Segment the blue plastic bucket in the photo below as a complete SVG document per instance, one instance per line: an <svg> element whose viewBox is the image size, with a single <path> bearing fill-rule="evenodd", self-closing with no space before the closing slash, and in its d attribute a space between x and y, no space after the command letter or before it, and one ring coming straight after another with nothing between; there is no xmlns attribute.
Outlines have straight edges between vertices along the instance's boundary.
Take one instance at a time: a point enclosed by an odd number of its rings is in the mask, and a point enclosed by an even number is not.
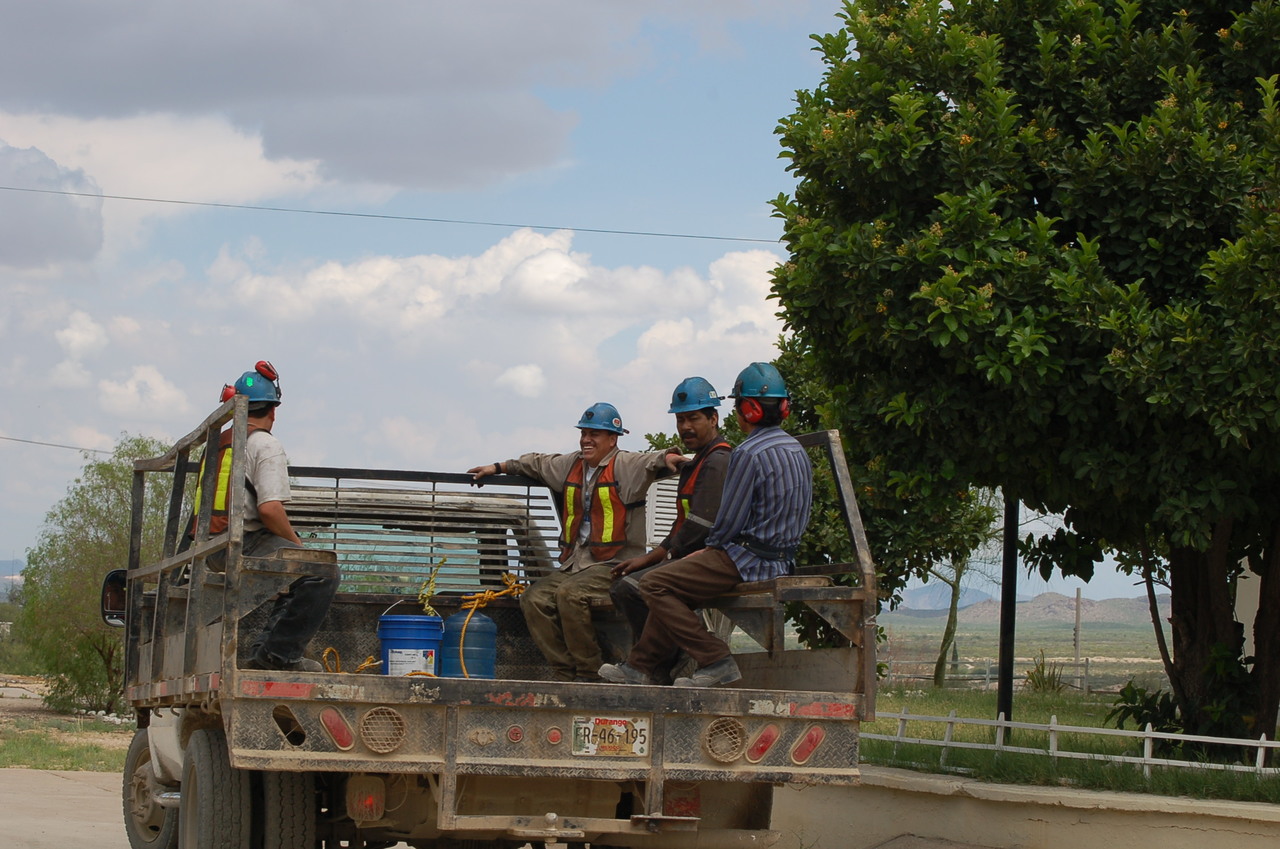
<svg viewBox="0 0 1280 849"><path fill-rule="evenodd" d="M415 672L438 674L438 660L442 634L442 619L437 616L415 615L381 615L377 634L381 643L383 675L402 676Z"/></svg>
<svg viewBox="0 0 1280 849"><path fill-rule="evenodd" d="M440 677L494 679L496 675L496 623L489 617L477 612L467 621L468 611L462 611L451 616L444 621L444 631L439 673ZM462 669L465 662L465 675Z"/></svg>

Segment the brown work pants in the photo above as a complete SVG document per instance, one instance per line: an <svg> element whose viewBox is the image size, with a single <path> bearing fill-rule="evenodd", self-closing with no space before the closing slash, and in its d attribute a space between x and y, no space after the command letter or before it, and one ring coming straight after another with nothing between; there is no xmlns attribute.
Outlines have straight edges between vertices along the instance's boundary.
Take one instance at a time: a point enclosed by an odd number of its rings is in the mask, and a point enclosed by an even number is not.
<svg viewBox="0 0 1280 849"><path fill-rule="evenodd" d="M520 604L530 635L547 660L556 680L571 681L578 678L595 679L603 662L600 644L592 621L590 601L594 598L608 598L612 562L592 564L570 573L556 571L536 580L521 596Z"/></svg>
<svg viewBox="0 0 1280 849"><path fill-rule="evenodd" d="M700 605L729 591L742 580L732 559L721 549L705 548L681 559L649 570L639 581L639 589L649 611L644 629L629 655L628 665L649 673L670 667L680 649L686 650L700 669L731 655L729 645L707 630L701 615L695 610Z"/></svg>

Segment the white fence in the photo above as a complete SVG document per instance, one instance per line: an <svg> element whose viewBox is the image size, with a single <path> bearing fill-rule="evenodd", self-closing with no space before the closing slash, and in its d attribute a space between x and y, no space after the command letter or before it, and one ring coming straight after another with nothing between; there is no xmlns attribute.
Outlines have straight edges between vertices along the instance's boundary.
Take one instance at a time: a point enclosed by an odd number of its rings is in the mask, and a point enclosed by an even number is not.
<svg viewBox="0 0 1280 849"><path fill-rule="evenodd" d="M1002 715L996 721L956 717L954 710L946 717L909 714L904 710L896 714L877 714L877 720L897 719L897 732L891 735L862 732L861 739L887 741L896 744L910 744L941 747L940 764L945 767L948 750L977 749L1005 753L1020 753L1062 758L1142 765L1144 776L1150 777L1152 766L1245 772L1263 776L1280 775L1280 767L1266 767L1267 752L1280 748L1280 742L1268 740L1265 734L1256 740L1187 735L1153 731L1150 725L1140 731L1058 725L1055 715L1047 725L1006 721ZM1229 746L1255 750L1253 764L1193 761L1153 757L1156 740ZM1061 747L1064 735L1129 738L1141 743L1141 755L1115 754L1073 751ZM1047 734L1047 744L1044 748L1009 745L1005 741L1009 730L1023 730ZM990 743L955 740L955 729L966 726L994 729L995 741ZM908 723L940 723L945 725L941 739L908 736Z"/></svg>

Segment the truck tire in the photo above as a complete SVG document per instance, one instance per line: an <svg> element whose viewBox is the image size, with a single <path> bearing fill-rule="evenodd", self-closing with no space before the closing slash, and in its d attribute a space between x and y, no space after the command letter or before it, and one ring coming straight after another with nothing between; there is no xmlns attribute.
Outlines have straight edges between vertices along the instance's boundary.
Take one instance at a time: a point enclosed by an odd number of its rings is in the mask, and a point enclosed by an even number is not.
<svg viewBox="0 0 1280 849"><path fill-rule="evenodd" d="M221 729L198 729L192 733L186 749L182 776L179 827L182 849L249 849L251 786L248 773L231 767L226 739Z"/></svg>
<svg viewBox="0 0 1280 849"><path fill-rule="evenodd" d="M318 811L313 773L265 771L261 775L260 807L262 828L261 849L315 849Z"/></svg>
<svg viewBox="0 0 1280 849"><path fill-rule="evenodd" d="M152 762L146 729L137 729L127 751L123 775L123 809L125 829L131 849L176 849L178 834L178 811L174 808L163 808L157 803L156 794L159 790Z"/></svg>

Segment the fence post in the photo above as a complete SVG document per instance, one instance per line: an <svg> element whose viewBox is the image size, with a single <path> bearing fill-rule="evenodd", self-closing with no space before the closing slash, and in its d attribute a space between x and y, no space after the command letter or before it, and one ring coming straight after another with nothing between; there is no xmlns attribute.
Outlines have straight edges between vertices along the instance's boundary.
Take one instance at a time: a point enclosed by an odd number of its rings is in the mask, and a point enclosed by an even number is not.
<svg viewBox="0 0 1280 849"><path fill-rule="evenodd" d="M1057 719L1056 715L1051 715L1048 730L1049 735L1048 752L1052 762L1056 764L1058 748L1057 726Z"/></svg>
<svg viewBox="0 0 1280 849"><path fill-rule="evenodd" d="M950 743L953 738L953 731L957 712L953 708L949 713L945 731L942 749L939 762L939 766L945 766Z"/></svg>
<svg viewBox="0 0 1280 849"><path fill-rule="evenodd" d="M1265 763L1265 759L1267 736L1264 732L1259 740L1255 765L1255 769L1260 775Z"/></svg>
<svg viewBox="0 0 1280 849"><path fill-rule="evenodd" d="M893 757L896 762L898 756L900 744L902 740L905 736L907 719L907 712L905 706L900 708L896 733L893 751Z"/></svg>
<svg viewBox="0 0 1280 849"><path fill-rule="evenodd" d="M1150 761L1153 755L1153 738L1152 736L1153 728L1150 722L1146 724L1144 731L1143 756L1143 770L1144 778L1149 780L1151 776Z"/></svg>

